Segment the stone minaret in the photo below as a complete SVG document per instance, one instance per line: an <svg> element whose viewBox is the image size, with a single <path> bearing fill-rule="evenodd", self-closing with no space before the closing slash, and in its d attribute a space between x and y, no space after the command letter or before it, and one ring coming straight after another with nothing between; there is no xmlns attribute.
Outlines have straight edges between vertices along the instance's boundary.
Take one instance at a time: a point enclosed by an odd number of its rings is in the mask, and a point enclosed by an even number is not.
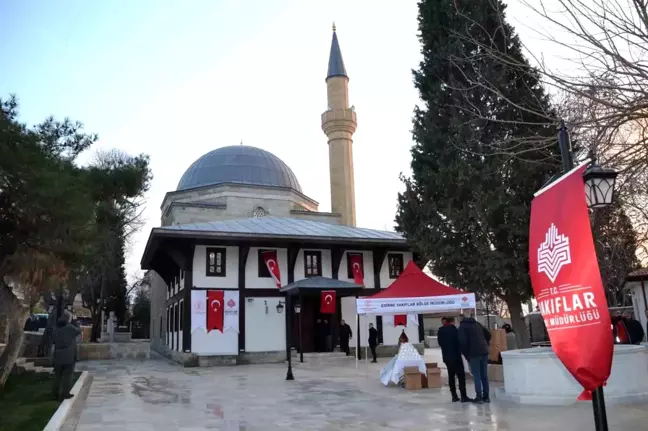
<svg viewBox="0 0 648 431"><path fill-rule="evenodd" d="M349 107L348 92L348 84L349 80L343 61L334 23L333 28L333 34L326 81L327 87L328 110L322 114L322 129L328 138L329 150L330 177L331 195L331 212L341 214L341 224L352 226L356 224L352 138L357 126L355 108Z"/></svg>

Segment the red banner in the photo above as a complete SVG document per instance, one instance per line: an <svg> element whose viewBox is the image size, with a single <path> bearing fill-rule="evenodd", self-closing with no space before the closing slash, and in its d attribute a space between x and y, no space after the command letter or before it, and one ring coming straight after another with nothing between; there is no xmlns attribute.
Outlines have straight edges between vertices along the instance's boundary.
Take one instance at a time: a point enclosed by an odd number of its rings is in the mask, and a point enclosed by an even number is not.
<svg viewBox="0 0 648 431"><path fill-rule="evenodd" d="M394 315L394 326L407 326L407 315Z"/></svg>
<svg viewBox="0 0 648 431"><path fill-rule="evenodd" d="M364 286L363 260L363 254L350 254L349 259L351 267L351 271L353 275L354 279L354 283L361 286Z"/></svg>
<svg viewBox="0 0 648 431"><path fill-rule="evenodd" d="M610 375L613 351L613 343L610 317L595 250L584 189L583 175L585 165L573 170L539 193L532 201L530 226L529 251L530 276L534 292L550 338L553 350L568 370L585 389L578 399L591 399L591 391L604 384Z"/></svg>
<svg viewBox="0 0 648 431"><path fill-rule="evenodd" d="M325 314L334 314L336 310L336 292L332 290L321 291L320 308L320 313Z"/></svg>
<svg viewBox="0 0 648 431"><path fill-rule="evenodd" d="M277 250L270 250L262 253L262 256L270 274L275 281L277 288L281 288L281 276L277 258Z"/></svg>
<svg viewBox="0 0 648 431"><path fill-rule="evenodd" d="M207 293L207 315L206 319L207 323L207 330L208 334L212 330L218 330L223 333L224 323L224 291L220 290L209 290Z"/></svg>

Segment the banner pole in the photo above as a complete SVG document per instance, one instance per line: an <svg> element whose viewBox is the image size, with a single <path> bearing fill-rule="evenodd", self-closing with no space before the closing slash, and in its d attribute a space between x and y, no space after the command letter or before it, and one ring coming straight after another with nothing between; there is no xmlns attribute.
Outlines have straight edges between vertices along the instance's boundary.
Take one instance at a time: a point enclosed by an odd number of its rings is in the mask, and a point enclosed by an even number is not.
<svg viewBox="0 0 648 431"><path fill-rule="evenodd" d="M603 388L604 387L600 386L592 392L592 399L594 416L595 426L596 431L608 431L608 426L605 403L604 398Z"/></svg>

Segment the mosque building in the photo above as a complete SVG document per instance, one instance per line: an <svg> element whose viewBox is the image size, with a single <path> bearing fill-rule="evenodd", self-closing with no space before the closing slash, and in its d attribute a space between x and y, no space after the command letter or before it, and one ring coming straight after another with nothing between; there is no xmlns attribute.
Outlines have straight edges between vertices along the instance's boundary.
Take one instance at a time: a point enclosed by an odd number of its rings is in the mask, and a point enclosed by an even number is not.
<svg viewBox="0 0 648 431"><path fill-rule="evenodd" d="M141 262L151 285L151 341L153 349L185 365L208 365L222 363L276 362L285 360L286 346L290 337L292 346L307 352L318 351L316 321L329 321L329 340L336 340L341 319L352 327L351 347L357 344L355 297L369 295L389 286L414 257L404 238L397 233L356 227L352 139L357 125L355 108L349 106L348 89L349 80L334 27L326 79L328 109L321 115L322 129L328 138L331 199L331 212L319 212L318 202L305 194L292 170L279 158L263 149L242 145L225 146L209 152L195 161L182 176L175 191L167 192L161 206L161 226L151 230ZM419 340L421 330L414 318L405 326L394 326L392 317L363 318L359 333L361 346L367 345L369 321L376 326L384 346L395 345L403 329L411 340ZM292 318L291 335L287 334L288 317ZM297 301L299 305L299 317L293 305Z"/></svg>

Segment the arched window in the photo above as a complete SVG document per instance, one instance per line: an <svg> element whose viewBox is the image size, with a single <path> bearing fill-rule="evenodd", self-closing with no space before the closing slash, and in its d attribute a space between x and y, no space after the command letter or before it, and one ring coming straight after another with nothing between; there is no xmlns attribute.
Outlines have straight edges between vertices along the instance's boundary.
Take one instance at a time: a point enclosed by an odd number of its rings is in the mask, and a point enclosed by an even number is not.
<svg viewBox="0 0 648 431"><path fill-rule="evenodd" d="M263 217L267 215L267 213L265 209L259 206L260 207L256 207L253 211L253 217L255 218L259 217Z"/></svg>

